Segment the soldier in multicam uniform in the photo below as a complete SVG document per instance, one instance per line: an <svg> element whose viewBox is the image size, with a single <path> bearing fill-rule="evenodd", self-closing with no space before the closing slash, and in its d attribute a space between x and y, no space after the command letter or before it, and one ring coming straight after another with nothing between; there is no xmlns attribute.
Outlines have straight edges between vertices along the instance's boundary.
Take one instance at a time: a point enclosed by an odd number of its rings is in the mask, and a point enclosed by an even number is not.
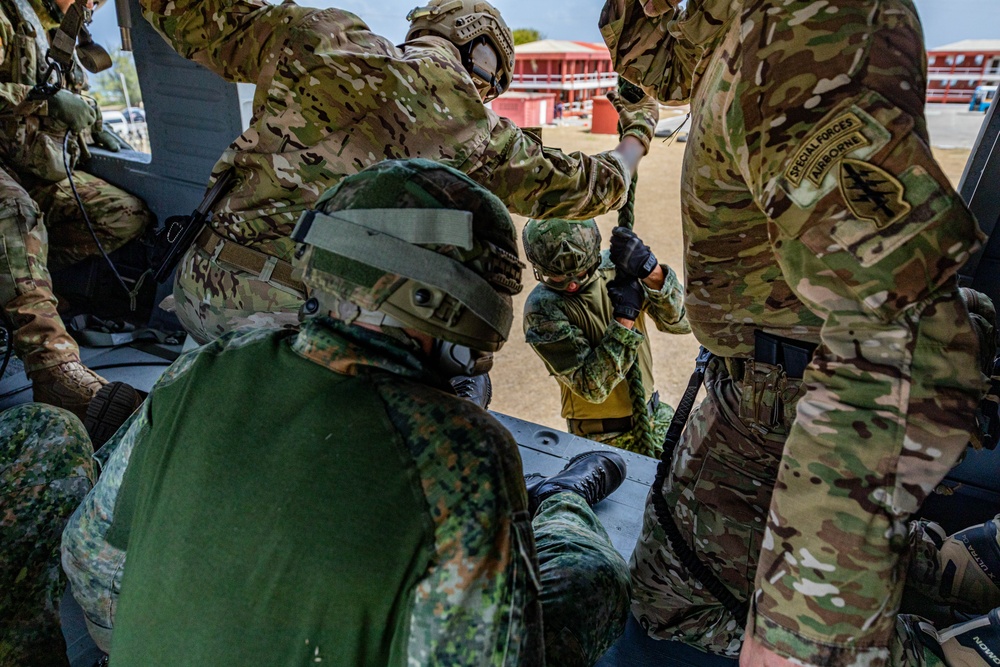
<svg viewBox="0 0 1000 667"><path fill-rule="evenodd" d="M0 665L7 667L67 665L66 648L60 628L60 601L68 584L59 560L60 538L66 522L96 481L97 469L89 439L80 420L67 411L42 404L27 404L0 413L0 587Z"/></svg>
<svg viewBox="0 0 1000 667"><path fill-rule="evenodd" d="M59 317L47 266L66 266L100 253L82 216L65 171L64 158L74 165L88 141L116 151L120 147L112 134L102 128L97 106L78 94L87 87L84 75L79 65L68 75L65 87L47 100L30 99L29 95L46 70L47 31L58 25L68 0L5 0L0 3L0 222L0 303L14 327L13 346L32 381L35 400L64 407L83 417L91 398L106 381L80 363L79 350ZM72 178L105 251L112 251L139 235L152 218L142 201L101 180L77 169Z"/></svg>
<svg viewBox="0 0 1000 667"><path fill-rule="evenodd" d="M625 478L624 461L614 452L587 452L553 477L531 476L527 495L518 452L511 435L482 409L449 393L448 375L488 367L491 354L506 340L512 320L511 296L522 288L514 225L500 200L459 172L426 160L386 161L344 179L317 203L319 211L303 218L293 237L305 246L303 279L311 291L300 332L269 329L229 334L179 359L161 379L142 408L105 448L112 451L97 485L74 515L63 536L63 563L97 644L114 647L115 664L170 663L181 645L186 663L207 665L290 664L333 659L337 664L592 665L623 629L628 610L628 569L588 505L604 498Z"/></svg>
<svg viewBox="0 0 1000 667"><path fill-rule="evenodd" d="M580 222L552 219L546 221L530 220L522 232L523 247L539 282L525 302L523 323L526 340L545 363L547 370L559 381L563 416L571 433L646 455L658 455L674 409L660 400L654 388L651 353L644 314L649 314L658 330L669 333L691 333L684 315L683 292L675 273L668 266L659 264L650 249L632 232L621 226L614 229L610 252L602 253L600 232L593 219ZM633 413L649 411L652 429ZM627 379L636 363L640 372L633 387ZM638 402L632 394L642 394Z"/></svg>
<svg viewBox="0 0 1000 667"><path fill-rule="evenodd" d="M235 168L237 185L217 203L211 223L180 261L174 291L177 314L189 333L204 343L241 324L293 325L304 298L303 286L292 273L294 245L288 237L297 219L326 189L348 175L386 158L425 157L459 169L500 197L511 211L534 217L586 218L622 206L637 163L646 150L658 117L658 106L649 98L630 106L615 98L626 137L615 150L591 156L549 149L483 104L509 87L514 58L512 35L496 9L482 0L435 0L410 12L411 28L401 47L372 32L357 16L339 9L315 10L287 2L273 7L259 0L141 0L145 17L180 54L205 66L228 80L256 83L255 114L249 129L233 142L214 169L215 177Z"/></svg>
<svg viewBox="0 0 1000 667"><path fill-rule="evenodd" d="M691 102L692 122L682 181L687 316L698 340L714 354L706 375L707 397L691 417L664 486L650 491L664 496L678 525L705 564L737 598L751 601L749 618L735 618L683 567L648 502L643 532L632 558L635 614L652 635L692 642L715 653L740 656L743 665L882 665L889 659L907 564L907 544L935 545L924 526L907 520L963 453L985 381L978 359L981 345L955 281L957 271L982 242L976 223L931 156L923 114L926 62L919 22L911 0L762 0L692 0L681 10L676 0L607 0L600 22L618 72L664 103ZM925 650L911 641L908 661L934 660L934 641ZM995 621L978 627L995 636Z"/></svg>

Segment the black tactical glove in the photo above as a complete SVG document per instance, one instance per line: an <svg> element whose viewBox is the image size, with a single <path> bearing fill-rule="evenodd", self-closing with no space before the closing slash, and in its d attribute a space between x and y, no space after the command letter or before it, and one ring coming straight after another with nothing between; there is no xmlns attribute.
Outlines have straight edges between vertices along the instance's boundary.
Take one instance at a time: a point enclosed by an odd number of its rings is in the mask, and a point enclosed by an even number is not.
<svg viewBox="0 0 1000 667"><path fill-rule="evenodd" d="M112 152L119 152L122 146L118 138L110 131L102 127L101 129L92 129L91 133L94 144Z"/></svg>
<svg viewBox="0 0 1000 667"><path fill-rule="evenodd" d="M642 280L649 276L658 263L650 248L631 230L625 227L618 226L613 229L610 244L610 258L619 272L624 273Z"/></svg>
<svg viewBox="0 0 1000 667"><path fill-rule="evenodd" d="M634 277L619 273L616 277L607 284L607 291L612 304L614 317L634 321L638 319L646 296L638 279Z"/></svg>
<svg viewBox="0 0 1000 667"><path fill-rule="evenodd" d="M47 100L49 117L68 126L71 131L79 132L92 126L96 120L96 113L89 103L83 98L62 88Z"/></svg>

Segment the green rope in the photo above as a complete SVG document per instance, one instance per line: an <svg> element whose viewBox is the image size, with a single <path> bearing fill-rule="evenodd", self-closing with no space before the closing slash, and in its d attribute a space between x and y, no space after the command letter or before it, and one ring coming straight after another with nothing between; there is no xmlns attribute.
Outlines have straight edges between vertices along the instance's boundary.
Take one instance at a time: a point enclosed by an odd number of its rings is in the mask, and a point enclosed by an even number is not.
<svg viewBox="0 0 1000 667"><path fill-rule="evenodd" d="M638 358L638 350L636 350L636 357L626 373L626 380L630 396L633 421L633 429L638 436L634 442L634 451L649 456L656 457L656 444L654 440L654 432L653 421L647 407L647 401L645 395L642 374ZM637 174L632 178L625 205L619 210L618 225L632 230L635 222L635 195L638 176Z"/></svg>

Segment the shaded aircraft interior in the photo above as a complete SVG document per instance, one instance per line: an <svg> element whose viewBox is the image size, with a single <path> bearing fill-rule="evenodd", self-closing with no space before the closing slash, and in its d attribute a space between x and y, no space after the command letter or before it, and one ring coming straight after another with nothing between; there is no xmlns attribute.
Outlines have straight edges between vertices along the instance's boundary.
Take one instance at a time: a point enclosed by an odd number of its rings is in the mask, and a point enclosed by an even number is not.
<svg viewBox="0 0 1000 667"><path fill-rule="evenodd" d="M141 19L137 2L132 0L134 56L146 109L151 154L125 150L115 154L95 148L87 170L143 198L161 222L169 216L189 213L201 200L212 167L225 148L249 123L253 86L229 84L198 65L181 58ZM1000 115L992 105L959 187L990 239L962 273L964 281L1000 302L1000 233L993 233L1000 219ZM972 450L947 479L951 495L934 495L922 511L951 531L990 518L1000 511L1000 452ZM111 346L82 345L83 361L110 380L121 380L147 391L182 348L180 341L142 337L130 343L112 336L97 342ZM640 531L645 500L658 461L625 452L629 470L628 481L611 497L596 508L618 551L628 558ZM495 414L520 444L525 472L555 473L578 452L605 446L507 415ZM736 665L735 661L713 657L679 643L650 640L632 618L623 638L599 661L601 666L680 665ZM85 308L91 303L117 303L122 315L127 311L127 298L100 261L53 274L57 292L71 294L71 302ZM11 360L0 382L0 409L29 401L32 393L17 358ZM174 330L181 328L174 319L152 306L169 293L169 287L147 285L140 298L140 314L153 326ZM144 270L142 249L128 246L112 255L126 280L136 280Z"/></svg>

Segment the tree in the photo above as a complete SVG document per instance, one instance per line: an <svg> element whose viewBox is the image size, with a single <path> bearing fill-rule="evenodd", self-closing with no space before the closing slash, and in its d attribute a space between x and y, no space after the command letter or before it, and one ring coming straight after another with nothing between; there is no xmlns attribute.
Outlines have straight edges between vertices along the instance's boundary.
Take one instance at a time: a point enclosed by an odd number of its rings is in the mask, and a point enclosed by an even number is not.
<svg viewBox="0 0 1000 667"><path fill-rule="evenodd" d="M125 106L126 100L122 88L121 78L119 74L123 75L128 93L128 102L133 106L139 106L142 100L142 95L132 53L117 49L110 53L113 65L110 69L91 77L91 93L98 101L101 106L114 105Z"/></svg>
<svg viewBox="0 0 1000 667"><path fill-rule="evenodd" d="M545 35L533 28L518 28L513 30L513 38L515 46L518 45L541 40L545 38Z"/></svg>

